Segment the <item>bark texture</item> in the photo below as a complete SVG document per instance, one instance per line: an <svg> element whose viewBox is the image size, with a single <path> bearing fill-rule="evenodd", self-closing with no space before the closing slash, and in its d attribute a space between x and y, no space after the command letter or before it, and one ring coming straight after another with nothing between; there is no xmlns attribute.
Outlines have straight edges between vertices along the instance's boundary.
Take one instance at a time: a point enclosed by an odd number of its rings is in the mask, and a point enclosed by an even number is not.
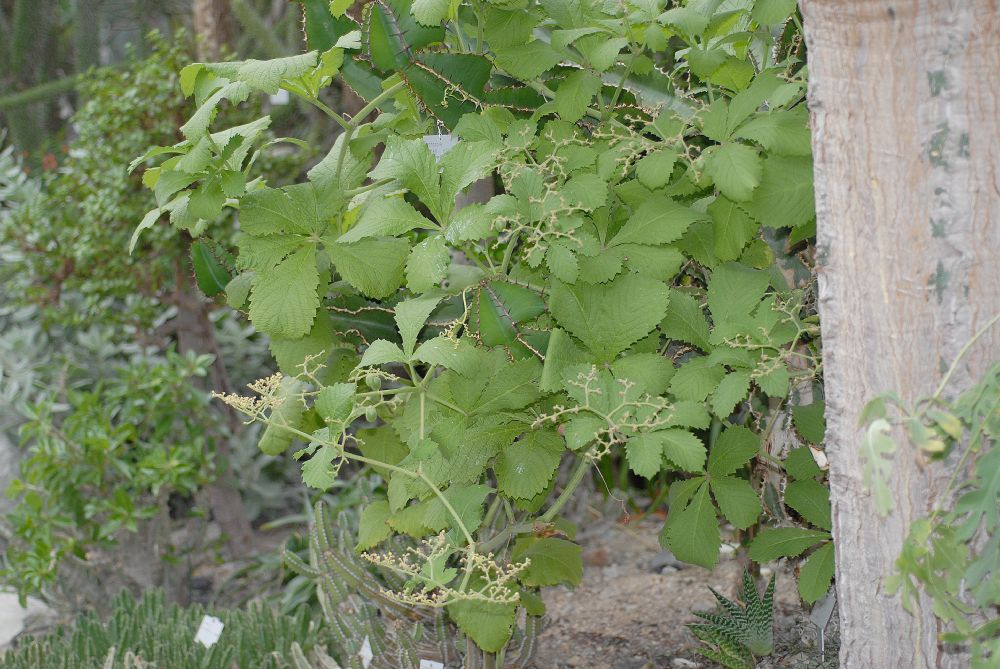
<svg viewBox="0 0 1000 669"><path fill-rule="evenodd" d="M233 17L229 0L193 0L192 9L192 16L194 32L199 39L197 46L198 58L203 61L220 61L222 47L230 42L233 34Z"/></svg>
<svg viewBox="0 0 1000 669"><path fill-rule="evenodd" d="M895 390L907 399L930 394L959 349L1000 307L1000 8L995 0L802 0L808 49L818 221L819 281L827 407L827 448L829 452L842 639L841 667L967 667L964 658L937 643L939 624L926 600L912 616L884 592L884 577L891 573L910 522L931 510L946 467L922 465L913 449L899 449L891 482L897 506L887 519L880 518L862 481L857 416L864 404L882 391ZM980 373L1000 349L1000 335L995 330L977 344L958 372L958 387Z"/></svg>

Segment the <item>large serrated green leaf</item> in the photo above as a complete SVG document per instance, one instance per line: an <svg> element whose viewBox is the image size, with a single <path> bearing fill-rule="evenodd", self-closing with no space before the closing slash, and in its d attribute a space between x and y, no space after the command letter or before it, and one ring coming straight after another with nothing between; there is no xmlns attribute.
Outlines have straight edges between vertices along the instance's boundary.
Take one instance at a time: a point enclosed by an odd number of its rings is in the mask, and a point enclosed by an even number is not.
<svg viewBox="0 0 1000 669"><path fill-rule="evenodd" d="M653 196L642 203L610 242L611 246L630 243L657 245L673 242L680 238L691 224L705 216L664 196Z"/></svg>
<svg viewBox="0 0 1000 669"><path fill-rule="evenodd" d="M734 472L745 464L759 452L760 446L760 437L743 426L733 425L728 428L720 435L711 449L708 460L708 471L713 477L725 476Z"/></svg>
<svg viewBox="0 0 1000 669"><path fill-rule="evenodd" d="M664 318L670 296L666 284L633 274L626 274L605 285L567 285L554 280L549 304L552 314L563 327L585 344L600 361L610 361L635 342L644 337Z"/></svg>
<svg viewBox="0 0 1000 669"><path fill-rule="evenodd" d="M447 609L450 616L464 633L482 650L491 653L499 652L507 643L511 636L516 617L517 607L513 604L501 604L472 599L458 601L448 605Z"/></svg>
<svg viewBox="0 0 1000 669"><path fill-rule="evenodd" d="M755 149L740 143L728 142L705 152L705 170L711 177L723 195L738 202L749 200L760 182L762 174L762 160Z"/></svg>
<svg viewBox="0 0 1000 669"><path fill-rule="evenodd" d="M518 578L526 586L537 587L560 585L577 586L582 580L583 574L582 549L578 544L561 538L525 536L519 539L515 544L511 558L514 563L530 560L530 564Z"/></svg>
<svg viewBox="0 0 1000 669"><path fill-rule="evenodd" d="M799 570L799 576L798 587L800 595L804 601L810 604L814 603L823 597L828 591L834 575L835 567L835 551L833 542L828 542L813 552Z"/></svg>
<svg viewBox="0 0 1000 669"><path fill-rule="evenodd" d="M709 487L706 481L696 491L687 507L680 511L675 519L671 520L666 532L666 536L670 549L678 559L710 569L718 562L721 539L715 508L709 495Z"/></svg>
<svg viewBox="0 0 1000 669"><path fill-rule="evenodd" d="M830 539L829 532L788 527L764 529L752 542L749 549L749 555L752 560L759 563L765 563L781 557L794 557L799 555L811 546Z"/></svg>
<svg viewBox="0 0 1000 669"><path fill-rule="evenodd" d="M526 434L519 440L503 448L497 459L495 470L499 488L506 496L523 499L531 498L545 489L558 468L562 453L565 449L564 440L553 430L534 430Z"/></svg>
<svg viewBox="0 0 1000 669"><path fill-rule="evenodd" d="M811 478L804 478L789 482L786 487L784 497L785 503L796 511L810 523L824 530L832 530L830 494L828 487Z"/></svg>
<svg viewBox="0 0 1000 669"><path fill-rule="evenodd" d="M362 510L359 521L358 540L355 550L366 551L380 543L391 535L391 529L387 522L391 515L388 502L384 500L379 500L369 504Z"/></svg>
<svg viewBox="0 0 1000 669"><path fill-rule="evenodd" d="M815 207L811 157L802 157L771 155L763 161L763 174L751 200L741 203L743 207L762 224L773 228L790 227L794 228L806 224L815 217Z"/></svg>
<svg viewBox="0 0 1000 669"><path fill-rule="evenodd" d="M319 277L316 263L315 246L306 246L289 256L272 269L260 272L254 277L250 300L249 317L259 331L276 337L294 339L310 333L320 301L318 293Z"/></svg>
<svg viewBox="0 0 1000 669"><path fill-rule="evenodd" d="M722 514L736 527L740 529L747 529L756 522L762 511L760 500L747 481L739 478L726 476L713 476L711 480L711 488Z"/></svg>
<svg viewBox="0 0 1000 669"><path fill-rule="evenodd" d="M337 241L341 243L351 243L368 237L398 236L415 229L435 227L433 222L419 214L414 208L398 196L388 198L377 198L372 201L364 208L356 225L339 237Z"/></svg>
<svg viewBox="0 0 1000 669"><path fill-rule="evenodd" d="M410 246L405 240L396 238L370 238L352 244L326 243L326 249L338 272L345 280L366 296L377 299L387 297L396 291L403 283L404 266L410 252Z"/></svg>

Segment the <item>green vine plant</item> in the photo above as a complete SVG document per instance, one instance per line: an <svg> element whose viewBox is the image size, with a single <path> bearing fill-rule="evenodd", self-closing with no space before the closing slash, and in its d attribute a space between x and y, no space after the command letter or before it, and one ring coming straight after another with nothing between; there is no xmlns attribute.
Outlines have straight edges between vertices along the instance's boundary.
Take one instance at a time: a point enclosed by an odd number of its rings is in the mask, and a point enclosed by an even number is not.
<svg viewBox="0 0 1000 669"><path fill-rule="evenodd" d="M889 594L900 594L906 610L913 610L915 601L923 594L933 599L933 611L950 629L941 635L944 642L968 645L976 669L996 666L1000 653L1000 591L996 576L1000 566L1000 449L995 447L1000 433L1000 362L993 362L973 386L950 401L946 395L958 366L973 345L1000 322L999 314L984 325L960 351L931 396L918 398L910 404L891 391L868 402L859 420L867 429L860 447L865 466L865 483L871 490L879 513L885 517L894 509L888 481L899 442L892 432L897 426L917 449L914 456L926 460L950 460L952 472L930 513L911 524L893 575L886 580Z"/></svg>
<svg viewBox="0 0 1000 669"><path fill-rule="evenodd" d="M356 547L373 567L396 575L402 585L381 594L402 604L443 610L480 650L485 667L503 666L520 609L541 616L540 587L579 584L583 568L573 526L560 513L598 458L621 457L640 478L667 472L675 481L661 541L681 559L710 568L720 559L720 517L742 531L758 524L764 511L750 474L764 433L793 384L818 375L818 330L803 286L791 286L774 265L775 252L806 243L813 228L814 209L800 32L793 2L744 2L735 10L716 1L599 3L504 1L380 0L357 7L344 1L303 3L309 52L276 60L193 64L181 71L180 84L198 108L180 128L185 140L135 159L158 203L137 227L132 242L166 216L174 227L222 246L233 260L204 263L200 272L271 341L278 372L251 385L252 396L224 395L220 399L265 428L259 448L273 455L295 447L306 486L327 490L344 466L366 468L383 481L382 497L362 510ZM298 184L273 188L253 172L271 145L261 139L268 117L234 128L211 130L217 107L283 89L323 111L340 131L329 152ZM339 78L367 101L351 118L326 106L321 91ZM468 203L465 190L485 177L500 191L485 202ZM211 225L226 208L238 210L238 231ZM453 146L437 152L443 133Z"/></svg>

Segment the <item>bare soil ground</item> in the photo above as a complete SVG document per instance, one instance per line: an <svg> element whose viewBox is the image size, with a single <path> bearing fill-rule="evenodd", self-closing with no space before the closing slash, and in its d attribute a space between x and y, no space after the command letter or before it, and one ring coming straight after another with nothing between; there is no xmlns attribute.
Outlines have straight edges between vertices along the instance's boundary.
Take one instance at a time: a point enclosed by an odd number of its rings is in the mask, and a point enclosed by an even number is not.
<svg viewBox="0 0 1000 669"><path fill-rule="evenodd" d="M728 553L714 571L680 563L660 548L656 537L663 520L651 518L624 524L611 515L589 522L577 537L584 548L585 573L582 584L574 590L555 588L545 595L550 623L542 636L536 667L540 669L688 669L717 666L695 652L698 642L684 625L697 620L691 610L713 610L717 605L707 586L732 599L737 594L743 566ZM797 596L794 577L782 566L777 566L775 617L776 653L760 662L762 667L828 668L836 666L836 620L831 620L827 633L825 661L820 658L817 629L810 621Z"/></svg>

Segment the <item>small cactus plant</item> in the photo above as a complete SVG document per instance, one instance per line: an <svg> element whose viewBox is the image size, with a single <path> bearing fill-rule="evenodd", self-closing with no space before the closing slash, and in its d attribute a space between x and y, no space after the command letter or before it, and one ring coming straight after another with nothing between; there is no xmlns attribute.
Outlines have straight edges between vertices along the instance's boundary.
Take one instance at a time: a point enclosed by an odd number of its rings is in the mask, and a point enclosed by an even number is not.
<svg viewBox="0 0 1000 669"><path fill-rule="evenodd" d="M748 571L744 571L739 601L735 602L710 589L725 613L712 613L694 612L705 623L692 623L687 626L704 645L697 650L701 654L728 669L754 669L755 658L771 654L774 648L773 633L773 602L775 579L773 574L762 597Z"/></svg>

